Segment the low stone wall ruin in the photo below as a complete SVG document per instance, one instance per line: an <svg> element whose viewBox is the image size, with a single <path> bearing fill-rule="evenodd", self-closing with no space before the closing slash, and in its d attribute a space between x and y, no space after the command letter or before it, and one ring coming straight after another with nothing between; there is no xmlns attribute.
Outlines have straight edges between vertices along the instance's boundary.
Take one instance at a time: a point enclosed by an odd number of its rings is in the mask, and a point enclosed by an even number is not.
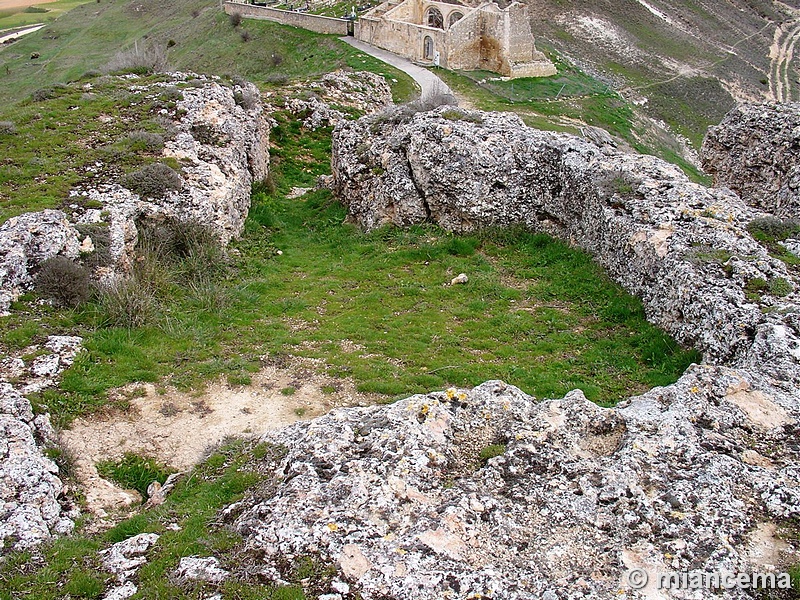
<svg viewBox="0 0 800 600"><path fill-rule="evenodd" d="M348 34L348 21L346 20L301 12L284 10L263 6L258 6L237 2L225 2L224 9L227 14L239 13L242 17L267 20L287 25L298 27L319 33L344 36Z"/></svg>

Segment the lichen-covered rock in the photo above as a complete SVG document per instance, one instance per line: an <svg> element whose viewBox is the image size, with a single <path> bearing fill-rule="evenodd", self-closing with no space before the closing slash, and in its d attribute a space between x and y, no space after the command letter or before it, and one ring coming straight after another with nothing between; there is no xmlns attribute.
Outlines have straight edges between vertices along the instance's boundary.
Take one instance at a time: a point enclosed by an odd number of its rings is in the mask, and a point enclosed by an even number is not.
<svg viewBox="0 0 800 600"><path fill-rule="evenodd" d="M65 534L72 530L74 523L63 511L58 499L63 490L62 482L57 476L58 468L51 460L45 457L37 444L51 433L49 422L44 415L34 416L30 402L22 396L9 383L0 383L0 550L7 546L17 549L29 548L57 534Z"/></svg>
<svg viewBox="0 0 800 600"><path fill-rule="evenodd" d="M105 212L90 211L77 217L82 222L108 224L109 248L112 269L109 278L123 274L129 270L137 237L136 223L142 219L161 220L166 219L189 220L208 226L217 234L223 246L241 233L250 207L250 195L253 182L266 179L269 169L269 127L265 118L259 92L253 84L244 82L228 87L210 79L189 74L173 73L171 81L158 83L148 86L134 85L131 89L141 94L157 96L165 85L173 86L191 78L201 83L179 88L182 98L177 101L174 115L176 132L173 139L166 141L163 156L179 161L182 184L179 190L167 190L161 198L142 197L118 183L101 183L75 190L72 195L81 196L93 204L101 204Z"/></svg>
<svg viewBox="0 0 800 600"><path fill-rule="evenodd" d="M47 259L57 255L75 258L79 255L80 245L77 232L71 225L63 212L55 210L46 210L38 212L27 213L11 218L0 226L0 315L7 313L10 305L33 280L31 270Z"/></svg>
<svg viewBox="0 0 800 600"><path fill-rule="evenodd" d="M184 581L197 581L215 584L221 584L227 577L229 572L221 568L219 560L215 557L200 557L192 556L181 558L177 569L174 571L173 576L179 580Z"/></svg>
<svg viewBox="0 0 800 600"><path fill-rule="evenodd" d="M516 115L469 112L448 107L399 119L378 116L340 125L333 134L333 188L349 209L350 218L369 230L388 223L403 226L430 220L449 230L463 232L485 227L519 224L554 235L591 253L618 283L642 299L649 318L683 343L700 349L710 361L738 360L744 366L757 360L749 355L758 334L784 336L788 345L797 347L800 330L789 315L800 313L799 285L784 263L772 257L745 229L756 213L729 190L711 189L691 182L677 167L650 156L627 154L594 145L573 136L528 129ZM794 290L784 298L765 293L759 300L746 293L747 283L758 278L767 282L783 279ZM775 370L774 377L789 376L788 386L799 385L796 357L786 354L792 368Z"/></svg>
<svg viewBox="0 0 800 600"><path fill-rule="evenodd" d="M369 72L349 72L337 70L322 77L319 81L305 84L303 88L303 97L287 99L284 106L295 115L305 115L303 122L304 127L311 129L327 126L333 126L352 118L340 109L349 108L364 114L373 113L392 103L391 88L383 77Z"/></svg>
<svg viewBox="0 0 800 600"><path fill-rule="evenodd" d="M774 523L800 516L799 450L795 440L800 399L765 386L762 376L721 367L693 366L676 384L628 400L615 409L597 407L576 390L562 399L538 402L512 387L494 380L465 393L454 390L413 397L390 406L338 410L320 418L263 436L263 440L289 449L274 471L280 482L272 495L250 499L237 508L235 526L244 537L261 574L279 581L284 575L280 567L302 556L318 556L335 564L340 577L364 600L467 598L491 597L497 599L639 597L627 587L625 574L638 567L653 574L666 571L759 572L780 568L789 548L777 539ZM706 589L692 598L714 598L715 592ZM750 598L745 592L728 598Z"/></svg>
<svg viewBox="0 0 800 600"><path fill-rule="evenodd" d="M718 126L710 128L703 143L701 154L703 168L714 176L715 185L729 187L735 191L749 204L784 218L800 218L800 103L741 104L730 111Z"/></svg>

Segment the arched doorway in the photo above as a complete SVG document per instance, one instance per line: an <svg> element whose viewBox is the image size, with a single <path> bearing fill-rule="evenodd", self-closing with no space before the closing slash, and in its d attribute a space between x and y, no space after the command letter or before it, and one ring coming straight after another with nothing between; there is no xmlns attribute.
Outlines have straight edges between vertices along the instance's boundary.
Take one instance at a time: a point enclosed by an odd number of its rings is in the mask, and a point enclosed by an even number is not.
<svg viewBox="0 0 800 600"><path fill-rule="evenodd" d="M444 19L442 13L436 7L430 7L427 12L425 21L426 25L433 28L444 29Z"/></svg>
<svg viewBox="0 0 800 600"><path fill-rule="evenodd" d="M463 14L457 11L453 11L449 16L448 19L448 28L452 27L456 22L463 18Z"/></svg>
<svg viewBox="0 0 800 600"><path fill-rule="evenodd" d="M433 39L429 36L425 36L423 43L423 58L427 60L433 60L434 54L434 46Z"/></svg>

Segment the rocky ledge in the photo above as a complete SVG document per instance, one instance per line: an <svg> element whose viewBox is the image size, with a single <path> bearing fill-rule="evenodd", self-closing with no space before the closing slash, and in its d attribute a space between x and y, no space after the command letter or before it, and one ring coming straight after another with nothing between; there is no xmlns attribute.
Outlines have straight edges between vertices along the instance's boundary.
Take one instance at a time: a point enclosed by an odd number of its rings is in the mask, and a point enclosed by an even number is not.
<svg viewBox="0 0 800 600"><path fill-rule="evenodd" d="M693 366L676 384L631 399L612 409L599 408L575 390L561 399L540 402L497 380L465 392L454 390L413 397L390 406L337 410L323 417L264 436L263 441L287 447L289 453L275 466L276 488L231 506L223 514L246 539L248 574L281 581L284 567L302 556L320 557L337 565L336 575L323 583L320 598L378 600L468 598L520 599L682 597L657 595L654 584L642 591L631 590L626 574L643 568L653 577L664 572L773 572L797 561L796 549L779 538L781 525L800 515L800 449L797 436L798 398L767 387L760 375L721 367ZM701 590L691 598L715 598L718 590ZM731 592L725 598L750 598L749 592Z"/></svg>
<svg viewBox="0 0 800 600"><path fill-rule="evenodd" d="M215 231L223 245L241 233L249 210L251 184L267 177L269 164L268 143L269 127L263 115L259 92L254 85L243 81L228 88L215 80L192 74L171 73L168 80L139 86L133 78L127 91L147 102L168 91L179 96L174 109L159 116L171 121L171 138L164 143L163 158L175 160L180 165L179 184L158 197L140 196L118 182L85 183L71 192L67 211L47 210L12 218L0 227L0 314L7 312L12 301L33 282L32 273L42 261L57 255L73 259L90 256L101 249L106 254L95 274L100 280L117 278L128 273L137 239L137 223L143 219L160 220L166 219L189 220L203 224ZM79 230L102 231L102 240L81 234ZM106 166L98 164L93 167L99 174Z"/></svg>
<svg viewBox="0 0 800 600"><path fill-rule="evenodd" d="M753 206L785 218L798 218L800 214L800 103L742 104L731 110L719 125L709 129L703 144L701 155L703 168L714 177L715 185L728 186Z"/></svg>

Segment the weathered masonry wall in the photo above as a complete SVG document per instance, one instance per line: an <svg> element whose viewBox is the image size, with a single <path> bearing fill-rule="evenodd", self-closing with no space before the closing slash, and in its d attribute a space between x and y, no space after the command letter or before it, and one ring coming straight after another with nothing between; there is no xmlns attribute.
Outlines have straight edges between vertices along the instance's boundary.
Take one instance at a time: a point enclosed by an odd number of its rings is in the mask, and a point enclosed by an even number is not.
<svg viewBox="0 0 800 600"><path fill-rule="evenodd" d="M348 21L341 19L309 14L301 12L289 11L228 1L224 6L226 14L239 13L242 17L266 20L294 26L325 34L348 35Z"/></svg>

